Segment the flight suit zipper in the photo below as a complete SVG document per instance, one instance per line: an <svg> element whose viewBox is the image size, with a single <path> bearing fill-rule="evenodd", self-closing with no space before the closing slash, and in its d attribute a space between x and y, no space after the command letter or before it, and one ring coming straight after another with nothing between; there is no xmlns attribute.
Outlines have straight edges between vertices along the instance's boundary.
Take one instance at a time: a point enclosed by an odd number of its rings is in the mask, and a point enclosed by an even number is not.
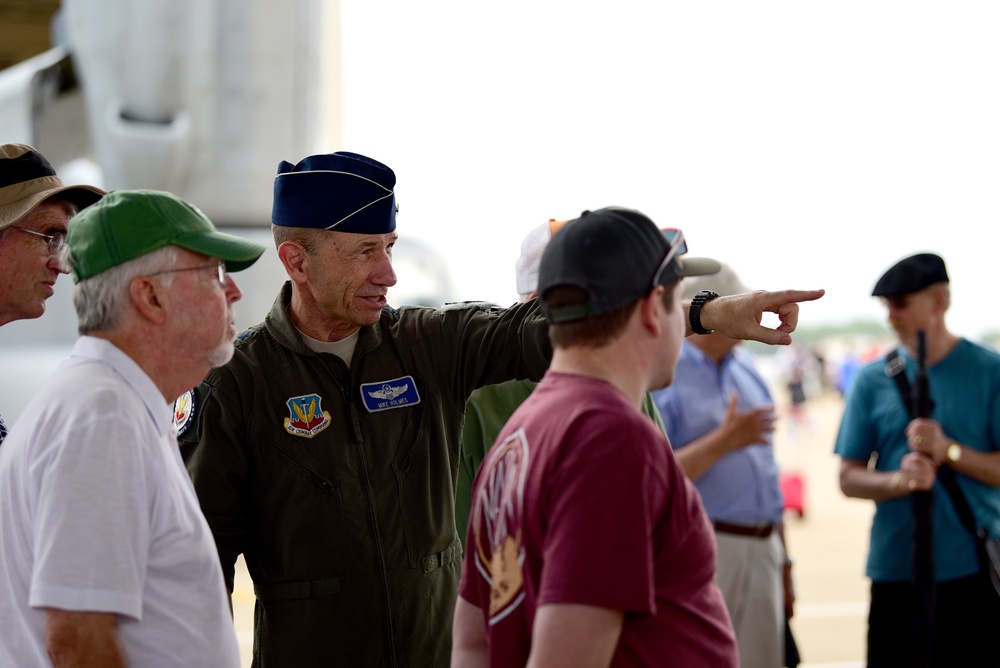
<svg viewBox="0 0 1000 668"><path fill-rule="evenodd" d="M385 560L385 552L378 521L375 499L364 451L365 442L356 405L351 396L351 389L356 388L360 389L360 379L364 355L360 353L355 355L350 371L350 388L341 387L349 413L352 427L352 438L359 460L359 467L362 473L376 546L379 570L383 586L383 598L386 611L386 629L389 647L390 666L397 666L389 580Z"/></svg>

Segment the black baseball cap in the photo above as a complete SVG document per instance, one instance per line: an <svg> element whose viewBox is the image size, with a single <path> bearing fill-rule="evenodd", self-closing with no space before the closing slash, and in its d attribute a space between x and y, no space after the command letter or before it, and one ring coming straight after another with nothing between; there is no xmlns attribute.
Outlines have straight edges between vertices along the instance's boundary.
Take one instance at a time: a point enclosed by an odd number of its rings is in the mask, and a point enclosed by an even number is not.
<svg viewBox="0 0 1000 668"><path fill-rule="evenodd" d="M720 262L707 258L680 258L686 247L680 248L666 266L662 266L672 246L665 233L645 215L635 210L619 207L609 207L594 211L584 211L580 217L564 225L552 238L543 254L539 271L538 289L542 309L549 323L565 323L613 311L636 301L647 294L657 284L665 285L679 277L713 274L721 268ZM548 291L557 286L575 286L588 292L589 300L584 304L549 309L545 300ZM674 230L675 243L684 244L682 233Z"/></svg>
<svg viewBox="0 0 1000 668"><path fill-rule="evenodd" d="M921 253L904 258L889 269L880 277L872 291L872 296L881 297L898 297L916 292L933 284L949 281L944 261L940 256L932 253Z"/></svg>

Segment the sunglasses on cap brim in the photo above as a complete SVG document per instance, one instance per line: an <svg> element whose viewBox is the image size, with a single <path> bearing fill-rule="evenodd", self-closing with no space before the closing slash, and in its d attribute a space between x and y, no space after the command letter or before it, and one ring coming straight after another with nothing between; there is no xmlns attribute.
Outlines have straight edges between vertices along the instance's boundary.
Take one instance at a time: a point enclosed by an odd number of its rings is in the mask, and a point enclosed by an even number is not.
<svg viewBox="0 0 1000 668"><path fill-rule="evenodd" d="M688 249L685 238L682 231L676 228L665 228L661 230L668 243L668 248L664 257L653 276L651 288L654 288L661 283L663 274L672 261L676 258L687 253Z"/></svg>

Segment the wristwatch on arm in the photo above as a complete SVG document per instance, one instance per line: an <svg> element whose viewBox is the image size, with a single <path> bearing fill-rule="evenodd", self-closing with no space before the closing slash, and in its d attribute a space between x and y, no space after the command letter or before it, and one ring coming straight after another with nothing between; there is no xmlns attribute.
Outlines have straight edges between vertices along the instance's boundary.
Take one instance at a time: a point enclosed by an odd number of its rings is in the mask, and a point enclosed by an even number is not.
<svg viewBox="0 0 1000 668"><path fill-rule="evenodd" d="M710 290L703 290L696 293L692 299L689 309L689 319L692 332L701 335L712 333L714 330L706 329L701 322L701 312L702 308L707 302L720 296L718 293Z"/></svg>

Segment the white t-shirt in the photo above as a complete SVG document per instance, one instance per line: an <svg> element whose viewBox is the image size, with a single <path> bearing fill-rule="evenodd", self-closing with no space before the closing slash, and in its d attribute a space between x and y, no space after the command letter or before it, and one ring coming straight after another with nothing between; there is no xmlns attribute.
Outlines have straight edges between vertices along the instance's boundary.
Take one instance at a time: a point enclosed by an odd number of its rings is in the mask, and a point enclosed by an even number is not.
<svg viewBox="0 0 1000 668"><path fill-rule="evenodd" d="M0 449L0 666L50 666L44 639L46 607L119 614L118 633L131 666L239 667L240 656L215 544L178 451L170 406L151 380L132 359L104 339L81 337L71 353L32 399Z"/></svg>

